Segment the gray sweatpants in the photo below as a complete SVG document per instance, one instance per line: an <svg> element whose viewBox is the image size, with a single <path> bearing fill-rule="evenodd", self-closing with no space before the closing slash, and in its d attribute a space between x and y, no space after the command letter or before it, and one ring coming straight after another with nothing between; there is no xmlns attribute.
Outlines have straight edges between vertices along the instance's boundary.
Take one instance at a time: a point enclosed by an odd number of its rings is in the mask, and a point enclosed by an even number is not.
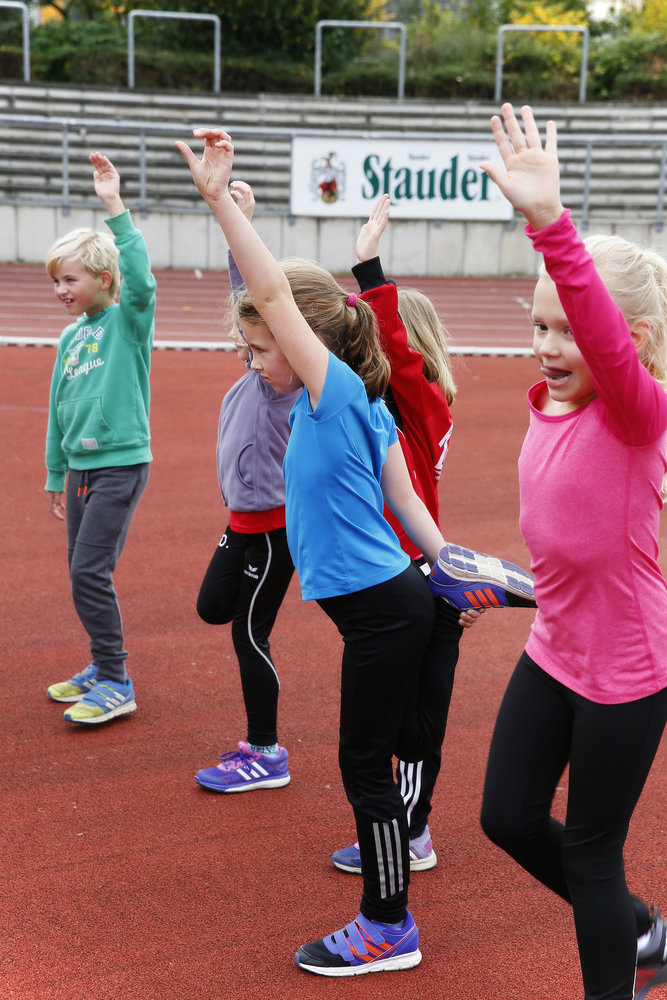
<svg viewBox="0 0 667 1000"><path fill-rule="evenodd" d="M139 465L89 470L85 471L70 470L67 477L66 506L69 572L74 606L89 637L92 661L97 665L98 679L124 682L127 678L121 613L113 581L113 574L127 537L132 518L149 478L149 463Z"/></svg>

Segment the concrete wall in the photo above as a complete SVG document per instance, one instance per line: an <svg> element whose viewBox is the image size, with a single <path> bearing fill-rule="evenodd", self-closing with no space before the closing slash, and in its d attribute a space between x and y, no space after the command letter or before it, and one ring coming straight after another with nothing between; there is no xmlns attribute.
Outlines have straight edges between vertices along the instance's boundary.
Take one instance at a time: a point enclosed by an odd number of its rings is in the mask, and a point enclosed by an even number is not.
<svg viewBox="0 0 667 1000"><path fill-rule="evenodd" d="M385 273L404 276L533 276L536 268L535 254L519 220L512 229L504 223L411 221L393 220L381 245ZM151 212L144 218L134 215L135 222L145 234L153 266L159 268L226 270L226 243L214 218L206 213ZM254 220L257 230L276 257L301 256L316 260L332 272L346 272L354 261L354 245L362 220L347 219L327 220L257 214ZM65 216L55 207L0 205L0 260L42 264L48 249L57 238L77 227L104 228L104 213L88 209L78 209ZM650 222L618 223L612 220L594 219L589 228L590 232L616 233L641 244L653 245L667 256L667 231L658 232Z"/></svg>

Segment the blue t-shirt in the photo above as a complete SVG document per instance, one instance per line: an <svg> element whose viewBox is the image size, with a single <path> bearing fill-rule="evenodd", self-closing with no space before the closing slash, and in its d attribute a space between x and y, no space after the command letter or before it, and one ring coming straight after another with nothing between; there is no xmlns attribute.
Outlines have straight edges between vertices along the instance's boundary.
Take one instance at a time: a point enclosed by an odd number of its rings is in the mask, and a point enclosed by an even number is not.
<svg viewBox="0 0 667 1000"><path fill-rule="evenodd" d="M381 399L369 402L363 382L346 364L330 354L325 385L316 410L312 410L308 393L304 390L290 413L291 433L283 465L286 488L286 512L288 545L299 577L304 601L352 593L391 579L409 566L409 558L403 551L393 530L383 516L383 501L380 479L389 446L398 440L394 419Z"/></svg>

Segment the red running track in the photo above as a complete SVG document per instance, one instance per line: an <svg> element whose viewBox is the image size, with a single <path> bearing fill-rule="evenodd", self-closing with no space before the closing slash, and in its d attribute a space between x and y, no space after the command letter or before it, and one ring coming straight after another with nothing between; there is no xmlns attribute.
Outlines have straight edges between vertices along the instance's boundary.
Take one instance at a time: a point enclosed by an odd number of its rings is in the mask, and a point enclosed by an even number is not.
<svg viewBox="0 0 667 1000"><path fill-rule="evenodd" d="M200 580L227 519L217 489L214 457L219 399L241 371L235 354L163 350L154 354L152 418L155 462L117 574L139 708L133 715L91 730L66 725L44 689L87 663L87 647L68 592L64 528L47 513L42 453L53 349L0 348L0 435L5 503L1 532L4 672L0 683L4 706L0 800L3 818L0 997L16 1000L364 1000L577 1000L582 994L570 912L485 840L477 822L486 755L497 706L530 626L532 611L490 611L464 638L431 827L439 865L412 878L409 904L419 924L423 962L416 970L338 980L318 978L296 969L292 957L296 946L343 925L357 913L361 883L331 867L329 854L353 839L352 815L341 786L336 755L340 641L318 606L302 603L294 581L274 629L273 648L282 683L280 737L289 750L292 783L283 789L229 796L208 793L194 783L194 772L245 736L240 686L228 629L203 625L194 608ZM451 539L525 563L527 557L518 529L516 461L527 419L525 391L535 377L534 360L478 357L455 360L459 393L454 407L455 431L441 486L442 525ZM667 907L665 839L666 749L664 743L634 817L627 845L627 874L632 890ZM565 778L554 802L559 814L565 798ZM52 302L51 322L56 328L61 319ZM27 319L33 312L29 298L21 306Z"/></svg>
<svg viewBox="0 0 667 1000"><path fill-rule="evenodd" d="M534 280L522 278L508 279L468 278L397 278L398 285L417 287L431 298L455 348L469 347L529 349L532 333L528 318ZM168 344L188 340L210 343L225 340L224 311L229 293L229 281L226 273L179 270L155 270L158 287L156 323L156 340ZM0 319L0 338L56 338L67 321L56 300L49 280L41 266L20 264L0 264L0 288L4 307ZM358 289L354 278L349 274L338 276L343 286L351 291Z"/></svg>

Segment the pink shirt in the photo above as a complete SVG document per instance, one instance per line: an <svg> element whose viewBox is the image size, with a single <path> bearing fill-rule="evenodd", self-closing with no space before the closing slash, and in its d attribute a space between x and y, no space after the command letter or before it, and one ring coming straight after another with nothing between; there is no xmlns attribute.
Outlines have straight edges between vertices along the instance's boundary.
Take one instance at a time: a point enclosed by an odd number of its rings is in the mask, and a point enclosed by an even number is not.
<svg viewBox="0 0 667 1000"><path fill-rule="evenodd" d="M566 211L556 223L536 233L525 227L537 250L543 254L577 344L589 367L598 396L586 405L564 415L547 416L533 405L545 383L540 383L529 390L530 425L519 459L521 530L530 552L538 609L525 651L542 669L568 687L594 702L610 704L632 701L655 693L667 685L667 584L657 563L661 484L666 471L667 395L639 361L623 316L605 288Z"/></svg>

